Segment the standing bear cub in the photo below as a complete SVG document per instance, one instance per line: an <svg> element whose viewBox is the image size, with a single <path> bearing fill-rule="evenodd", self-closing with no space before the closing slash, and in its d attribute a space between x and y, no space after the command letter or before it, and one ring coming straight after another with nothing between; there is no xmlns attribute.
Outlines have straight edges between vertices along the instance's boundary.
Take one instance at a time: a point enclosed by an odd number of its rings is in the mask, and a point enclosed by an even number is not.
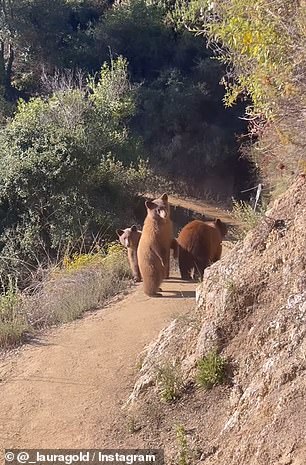
<svg viewBox="0 0 306 465"><path fill-rule="evenodd" d="M136 225L132 225L130 228L122 229L117 229L116 232L119 238L122 245L128 249L128 258L130 266L133 276L134 280L137 282L141 281L141 277L138 264L137 255L137 250L141 235L141 231L137 230Z"/></svg>
<svg viewBox="0 0 306 465"><path fill-rule="evenodd" d="M194 220L183 227L177 239L178 247L178 251L179 267L182 279L191 279L191 273L193 270L193 278L199 277L202 279L206 267L220 259L222 251L222 241L227 233L227 227L221 220L217 219L214 221L208 221Z"/></svg>
<svg viewBox="0 0 306 465"><path fill-rule="evenodd" d="M171 245L173 245L173 226L170 217L170 208L167 194L163 194L161 197L152 201L146 201L145 204L147 211L147 215L144 223L141 237L139 243L137 254L139 267L143 282L144 293L150 296L161 296L158 292L161 282L169 276L170 252Z"/></svg>

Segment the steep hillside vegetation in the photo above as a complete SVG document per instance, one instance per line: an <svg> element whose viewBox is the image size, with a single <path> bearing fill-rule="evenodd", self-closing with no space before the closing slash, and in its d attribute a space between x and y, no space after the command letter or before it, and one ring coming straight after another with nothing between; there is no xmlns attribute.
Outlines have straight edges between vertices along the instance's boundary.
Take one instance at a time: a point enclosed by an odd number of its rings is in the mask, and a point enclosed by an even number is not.
<svg viewBox="0 0 306 465"><path fill-rule="evenodd" d="M165 444L168 463L233 465L244 464L302 465L305 461L306 447L304 426L306 420L305 333L306 306L305 255L306 183L303 175L294 184L289 191L273 204L256 228L218 263L206 270L203 283L197 288L197 307L186 316L173 321L148 348L143 358L139 376L128 403L128 412L135 420L137 440ZM225 362L223 385L205 389L199 387L200 361L213 352L217 353L216 359ZM165 392L173 395L165 398Z"/></svg>

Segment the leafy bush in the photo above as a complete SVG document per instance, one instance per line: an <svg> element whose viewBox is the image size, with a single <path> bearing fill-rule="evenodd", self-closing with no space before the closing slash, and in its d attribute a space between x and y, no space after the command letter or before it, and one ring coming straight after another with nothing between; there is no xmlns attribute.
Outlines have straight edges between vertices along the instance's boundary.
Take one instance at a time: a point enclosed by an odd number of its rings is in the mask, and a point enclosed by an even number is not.
<svg viewBox="0 0 306 465"><path fill-rule="evenodd" d="M282 0L227 0L223 1L197 0L188 2L178 1L178 9L185 22L196 32L206 36L218 59L227 66L227 71L223 79L226 91L224 101L227 106L232 106L240 97L249 99L246 115L249 120L249 131L255 144L249 155L259 171L266 185L273 190L280 177L290 184L296 175L303 172L305 157L305 119L304 115L306 87L305 72L306 57L305 46L306 15L304 6L301 2Z"/></svg>
<svg viewBox="0 0 306 465"><path fill-rule="evenodd" d="M0 77L0 84L4 84L7 98L14 98L19 93L36 93L41 87L40 76L42 67L49 70L56 67L61 69L81 67L89 71L97 71L103 62L97 53L93 35L91 31L99 17L108 6L108 2L96 2L92 0L51 0L21 0L17 1L3 0L0 7L1 37L2 47L0 53L1 66Z"/></svg>
<svg viewBox="0 0 306 465"><path fill-rule="evenodd" d="M134 124L142 135L149 151L152 164L170 175L182 178L193 178L195 182L199 181L205 172L216 170L230 159L236 146L234 134L234 125L238 129L238 123L234 122L225 124L221 102L220 89L215 89L216 84L209 86L205 79L205 73L208 73L212 62L206 58L205 63L201 62L193 69L193 76L186 77L177 70L164 71L149 87L142 87L138 93L139 105L141 109L134 119Z"/></svg>
<svg viewBox="0 0 306 465"><path fill-rule="evenodd" d="M129 216L132 198L140 189L148 173L147 165L140 158L140 145L136 139L129 137L126 121L134 112L133 91L127 79L126 62L119 57L110 67L104 65L97 81L90 79L87 88L69 88L58 91L48 98L37 97L28 102L20 101L16 115L0 133L0 232L1 268L11 270L25 262L32 266L49 256L61 255L69 242L77 241L81 234L89 228L97 231L102 228L106 231L111 227L115 227L118 216L122 221Z"/></svg>
<svg viewBox="0 0 306 465"><path fill-rule="evenodd" d="M100 266L104 264L114 265L117 260L122 260L122 257L126 255L124 247L120 244L116 242L108 243L106 251L102 249L97 252L100 247L96 245L91 252L87 253L74 253L70 255L66 255L63 257L62 264L58 270L56 267L55 271L59 271L64 270L64 272L70 272L78 271L83 268L89 266L91 267Z"/></svg>
<svg viewBox="0 0 306 465"><path fill-rule="evenodd" d="M284 0L261 0L254 3L250 0L231 0L212 2L208 0L201 1L195 0L188 5L186 11L186 19L191 21L197 29L206 35L212 43L219 45L217 52L220 60L226 64L232 65L234 72L227 75L225 80L226 90L225 103L230 106L242 92L247 91L251 97L255 113L262 113L268 117L272 115L280 98L294 94L297 89L294 83L297 69L299 63L292 58L292 52L297 44L300 52L305 53L298 41L302 41L303 31L303 20L298 2L288 2Z"/></svg>
<svg viewBox="0 0 306 465"><path fill-rule="evenodd" d="M117 52L127 58L133 80L140 82L144 79L156 77L161 69L168 64L173 52L173 37L171 29L166 27L163 22L163 10L152 4L148 4L143 0L135 0L135 1L116 4L102 17L100 23L95 29L95 36L98 42L102 55L110 49L112 54Z"/></svg>
<svg viewBox="0 0 306 465"><path fill-rule="evenodd" d="M237 118L240 109L225 111L222 102L222 89L219 83L223 73L221 64L210 59L211 53L204 46L202 38L196 37L186 30L176 28L171 19L168 6L159 2L147 3L143 0L115 4L103 17L94 30L102 55L110 49L112 55L120 54L127 58L132 82L138 82L136 90L136 111L131 121L131 128L134 134L142 137L146 151L149 155L150 163L159 174L178 182L187 180L186 185L203 184L205 176L218 171L234 172L237 158L237 144L235 134L244 131L245 123Z"/></svg>
<svg viewBox="0 0 306 465"><path fill-rule="evenodd" d="M105 257L102 254L86 253L83 254L75 253L70 256L65 256L63 259L63 269L66 271L75 271L87 266L98 266L102 264Z"/></svg>

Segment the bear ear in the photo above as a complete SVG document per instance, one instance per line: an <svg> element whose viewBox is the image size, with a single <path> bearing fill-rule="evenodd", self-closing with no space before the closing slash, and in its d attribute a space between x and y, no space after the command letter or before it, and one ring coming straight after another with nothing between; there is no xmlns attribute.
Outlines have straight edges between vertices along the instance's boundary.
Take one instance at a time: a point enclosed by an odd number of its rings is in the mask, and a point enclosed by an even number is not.
<svg viewBox="0 0 306 465"><path fill-rule="evenodd" d="M119 238L124 232L122 229L117 229L116 232Z"/></svg>
<svg viewBox="0 0 306 465"><path fill-rule="evenodd" d="M168 197L167 193L164 193L161 197L162 201L167 202L168 201Z"/></svg>
<svg viewBox="0 0 306 465"><path fill-rule="evenodd" d="M225 237L228 231L228 228L226 224L224 223L219 219L215 219L215 224L218 228L222 235Z"/></svg>
<svg viewBox="0 0 306 465"><path fill-rule="evenodd" d="M132 225L131 227L131 231L134 232L138 231L137 230L137 226L136 225Z"/></svg>
<svg viewBox="0 0 306 465"><path fill-rule="evenodd" d="M147 201L146 200L145 205L148 210L152 210L152 209L156 208L156 204L151 201Z"/></svg>

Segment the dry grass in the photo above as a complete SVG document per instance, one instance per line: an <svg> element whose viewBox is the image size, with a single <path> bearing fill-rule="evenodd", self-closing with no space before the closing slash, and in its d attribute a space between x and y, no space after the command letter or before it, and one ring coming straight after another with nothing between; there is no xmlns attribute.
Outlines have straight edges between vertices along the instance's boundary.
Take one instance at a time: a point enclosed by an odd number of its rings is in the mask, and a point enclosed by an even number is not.
<svg viewBox="0 0 306 465"><path fill-rule="evenodd" d="M57 267L49 270L48 276L35 292L20 294L17 289L11 286L7 292L0 297L0 347L8 347L22 343L24 337L34 330L72 321L80 316L85 312L101 306L112 297L119 293L131 283L131 276L125 249L117 245L112 247L104 258L99 254L92 254L91 258L78 255L76 259L60 269Z"/></svg>
<svg viewBox="0 0 306 465"><path fill-rule="evenodd" d="M188 444L187 433L185 427L181 424L177 425L176 426L176 436L178 448L178 454L177 461L178 465L189 465L190 463L190 449Z"/></svg>
<svg viewBox="0 0 306 465"><path fill-rule="evenodd" d="M180 395L182 391L184 385L180 365L177 363L172 363L168 361L158 368L157 373L157 383L159 392L161 399L166 402L170 402L176 400Z"/></svg>
<svg viewBox="0 0 306 465"><path fill-rule="evenodd" d="M235 228L234 233L235 238L239 240L244 238L247 233L256 227L256 226L262 217L264 213L264 207L258 210L254 210L251 205L245 202L241 201L235 201L234 199L233 203L232 216L236 219L240 226Z"/></svg>
<svg viewBox="0 0 306 465"><path fill-rule="evenodd" d="M9 284L7 291L0 296L0 347L6 347L16 345L22 338L25 332L29 330L29 325L27 321L27 317L23 310L21 297L11 280Z"/></svg>

